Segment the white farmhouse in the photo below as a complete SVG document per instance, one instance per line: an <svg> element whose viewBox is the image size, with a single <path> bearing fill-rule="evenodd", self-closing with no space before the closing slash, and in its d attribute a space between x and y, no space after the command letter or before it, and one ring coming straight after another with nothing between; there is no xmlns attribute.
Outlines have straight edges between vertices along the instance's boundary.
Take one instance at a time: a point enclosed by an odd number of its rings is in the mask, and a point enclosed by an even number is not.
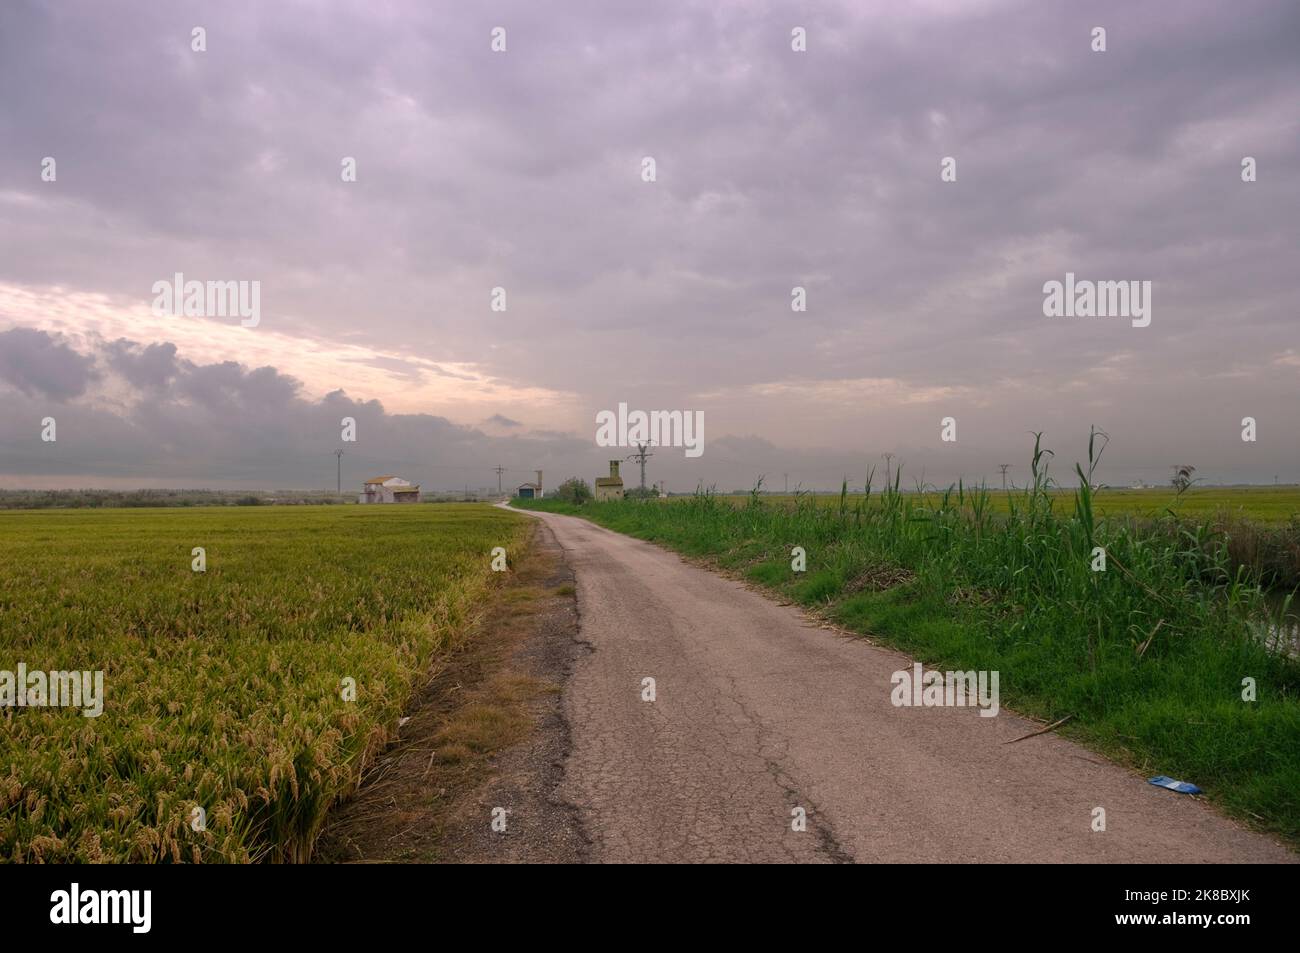
<svg viewBox="0 0 1300 953"><path fill-rule="evenodd" d="M362 503L417 503L421 501L420 487L394 475L384 475L367 480L357 502Z"/></svg>

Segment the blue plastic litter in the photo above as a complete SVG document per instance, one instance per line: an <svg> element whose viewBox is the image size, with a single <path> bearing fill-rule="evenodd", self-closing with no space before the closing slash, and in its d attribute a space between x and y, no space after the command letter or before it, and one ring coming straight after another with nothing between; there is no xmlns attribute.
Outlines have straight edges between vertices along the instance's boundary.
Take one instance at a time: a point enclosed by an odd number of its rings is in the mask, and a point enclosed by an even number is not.
<svg viewBox="0 0 1300 953"><path fill-rule="evenodd" d="M1158 786L1172 790L1179 793L1190 794L1202 794L1201 789L1195 785L1188 782L1178 781L1165 776L1157 776L1149 779L1149 783Z"/></svg>

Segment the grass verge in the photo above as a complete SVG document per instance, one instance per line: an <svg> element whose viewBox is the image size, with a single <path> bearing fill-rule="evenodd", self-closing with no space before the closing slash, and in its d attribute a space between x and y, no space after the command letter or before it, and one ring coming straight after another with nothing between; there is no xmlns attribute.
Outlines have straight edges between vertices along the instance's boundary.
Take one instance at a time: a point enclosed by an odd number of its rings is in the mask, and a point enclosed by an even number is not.
<svg viewBox="0 0 1300 953"><path fill-rule="evenodd" d="M1227 812L1300 845L1300 667L1295 658L1266 647L1261 628L1267 609L1258 582L1232 557L1230 539L1210 526L1173 515L1141 523L1099 515L1091 478L1102 434L1090 441L1089 463L1076 466L1080 487L1065 497L1047 472L1051 454L1036 442L1028 488L1004 494L995 511L988 489L956 487L922 495L900 493L898 476L881 492L850 499L846 488L837 505L811 499L772 503L756 493L741 506L706 493L667 502L621 501L574 506L547 500L516 505L580 515L612 529L703 558L826 615L851 630L870 633L936 667L1000 671L1002 702L1027 715L1051 721L1073 715L1064 732L1143 772L1166 774L1196 783ZM806 571L792 569L795 546L806 550Z"/></svg>

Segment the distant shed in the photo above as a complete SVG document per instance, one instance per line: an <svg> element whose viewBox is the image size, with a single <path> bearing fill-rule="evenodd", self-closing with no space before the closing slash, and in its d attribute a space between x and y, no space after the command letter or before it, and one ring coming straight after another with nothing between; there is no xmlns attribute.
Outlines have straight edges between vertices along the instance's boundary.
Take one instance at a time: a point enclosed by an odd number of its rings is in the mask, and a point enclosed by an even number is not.
<svg viewBox="0 0 1300 953"><path fill-rule="evenodd" d="M620 463L617 459L609 461L610 471L609 476L595 478L595 497L597 501L622 499L624 495L624 485L619 473Z"/></svg>
<svg viewBox="0 0 1300 953"><path fill-rule="evenodd" d="M516 497L522 499L538 499L543 498L544 494L543 489L543 470L536 470L536 482L526 482L518 486L516 492Z"/></svg>

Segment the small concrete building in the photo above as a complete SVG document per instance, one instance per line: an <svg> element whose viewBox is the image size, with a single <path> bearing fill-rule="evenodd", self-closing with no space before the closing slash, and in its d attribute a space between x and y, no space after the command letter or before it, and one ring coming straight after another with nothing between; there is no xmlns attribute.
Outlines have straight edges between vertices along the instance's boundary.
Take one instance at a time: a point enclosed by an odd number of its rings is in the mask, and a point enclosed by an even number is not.
<svg viewBox="0 0 1300 953"><path fill-rule="evenodd" d="M539 469L536 473L537 478L535 483L530 482L526 482L517 487L516 496L521 499L539 499L543 498L543 471Z"/></svg>
<svg viewBox="0 0 1300 953"><path fill-rule="evenodd" d="M610 460L610 476L596 478L594 495L596 501L623 499L624 494L623 482L619 474L620 460Z"/></svg>
<svg viewBox="0 0 1300 953"><path fill-rule="evenodd" d="M413 485L398 476L385 475L369 479L365 482L363 491L359 497L358 503L419 503L422 499L419 485Z"/></svg>

